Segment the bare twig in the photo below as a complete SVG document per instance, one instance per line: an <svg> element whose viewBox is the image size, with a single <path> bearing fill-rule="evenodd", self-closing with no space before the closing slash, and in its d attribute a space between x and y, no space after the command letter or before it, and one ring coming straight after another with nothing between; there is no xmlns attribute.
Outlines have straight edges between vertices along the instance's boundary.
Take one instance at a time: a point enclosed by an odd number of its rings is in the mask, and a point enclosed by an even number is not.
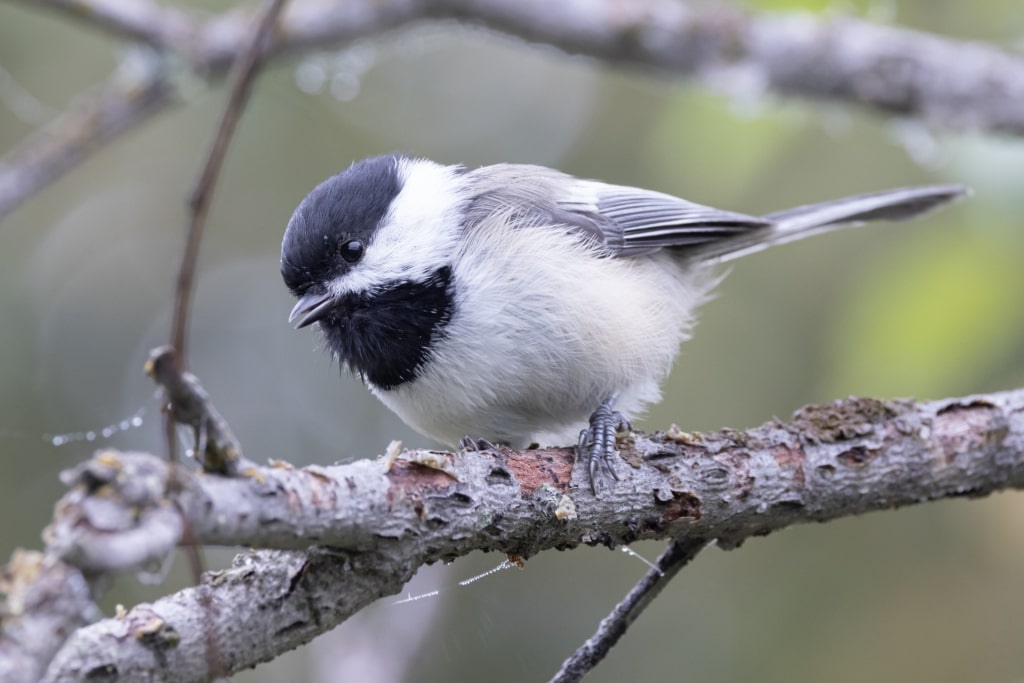
<svg viewBox="0 0 1024 683"><path fill-rule="evenodd" d="M189 199L192 216L178 277L172 323L171 345L176 351L176 362L185 367L188 320L197 258L210 204L228 147L239 119L251 92L252 85L258 71L264 46L269 40L278 16L286 0L269 0L261 18L244 51L239 54L233 77L228 101L196 186Z"/></svg>
<svg viewBox="0 0 1024 683"><path fill-rule="evenodd" d="M244 474L246 470L255 468L255 464L244 458L240 444L226 421L217 410L199 381L193 374L182 370L175 360L174 349L168 346L153 349L146 364L146 373L164 389L170 418L175 422L192 429L195 446L195 456L206 472L237 476Z"/></svg>
<svg viewBox="0 0 1024 683"><path fill-rule="evenodd" d="M755 13L724 4L689 4L675 0L579 0L557 4L543 0L379 0L294 0L280 18L276 39L266 45L266 57L299 53L343 44L427 19L457 19L574 53L697 81L746 99L770 94L854 103L870 110L918 119L927 124L959 130L982 130L1024 136L1024 58L983 44L964 42L839 16ZM146 0L42 0L31 3L62 10L108 31L176 52L202 78L219 78L250 44L253 14L246 6L205 20ZM39 138L2 164L20 177L38 178L37 182L5 188L0 169L0 217L71 168L83 155L45 155L33 150ZM127 111L109 135L117 135L148 117ZM174 100L170 97L152 106L164 107Z"/></svg>
<svg viewBox="0 0 1024 683"><path fill-rule="evenodd" d="M590 671L599 664L637 618L677 573L691 561L708 544L704 538L688 538L671 541L652 569L638 582L606 618L602 620L596 632L565 661L557 674L551 679L551 683L574 683L581 680Z"/></svg>
<svg viewBox="0 0 1024 683"><path fill-rule="evenodd" d="M623 457L635 468L595 499L569 450L465 452L456 457L418 451L405 453L394 462L364 460L341 466L295 469L279 464L242 479L184 474L179 499L188 519L167 512L164 486L169 464L151 455L104 452L67 475L74 489L60 504L49 532L50 552L91 573L103 574L155 561L173 549L187 520L200 542L290 550L326 545L337 550L331 561L314 553L261 553L258 568L245 559L236 570L211 576L200 586L134 610L129 618L107 620L79 630L50 669L50 680L81 680L84 672L115 665L122 674L171 681L205 680L214 669L204 658L207 640L215 639L228 672L255 665L314 637L383 595L395 593L419 565L484 549L529 557L543 550L589 544L617 546L644 539L673 538L683 542L668 559L682 561L688 544L713 539L724 549L795 523L826 520L954 496L980 496L1002 489L1024 488L1024 389L1010 392L927 403L851 399L799 411L788 425L776 421L748 431L696 435L675 431L623 445ZM145 640L154 623L181 636L173 649L156 649ZM648 589L640 587L636 605L627 605L626 616L635 615ZM193 627L207 618L209 633ZM224 609L203 609L201 600Z"/></svg>

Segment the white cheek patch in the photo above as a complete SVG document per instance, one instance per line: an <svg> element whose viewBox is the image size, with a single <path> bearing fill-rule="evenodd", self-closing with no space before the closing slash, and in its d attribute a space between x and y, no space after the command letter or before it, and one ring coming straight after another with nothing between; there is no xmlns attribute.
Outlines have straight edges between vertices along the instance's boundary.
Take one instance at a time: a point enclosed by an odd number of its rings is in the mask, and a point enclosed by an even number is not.
<svg viewBox="0 0 1024 683"><path fill-rule="evenodd" d="M373 290L394 281L424 281L439 267L449 264L456 249L462 228L461 219L464 197L457 170L420 159L399 159L397 171L402 189L394 200L367 248L363 260L349 272L333 281L329 287L336 295Z"/></svg>

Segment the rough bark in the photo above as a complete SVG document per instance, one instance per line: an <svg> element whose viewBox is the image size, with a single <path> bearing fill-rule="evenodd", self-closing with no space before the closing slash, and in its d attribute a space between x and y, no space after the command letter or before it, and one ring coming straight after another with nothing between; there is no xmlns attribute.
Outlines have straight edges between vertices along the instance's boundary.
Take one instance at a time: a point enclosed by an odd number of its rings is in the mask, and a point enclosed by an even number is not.
<svg viewBox="0 0 1024 683"><path fill-rule="evenodd" d="M381 596L396 593L420 565L483 549L527 558L543 550L600 544L613 547L643 539L714 539L725 549L798 522L819 521L955 496L982 496L997 490L1024 487L1024 390L926 403L850 399L798 411L789 423L774 421L754 429L697 435L674 430L622 444L621 480L595 498L567 449L450 453L420 451L337 466L295 469L279 463L238 478L182 473L178 503L199 543L267 547L240 557L235 569L207 575L203 584L77 630L51 664L46 680L75 681L107 671L164 681L200 681L211 675L208 643L215 642L220 670L235 671L267 660L322 633ZM65 475L70 487L47 534L50 554L94 576L158 561L180 541L183 521L164 498L167 464L152 455L105 451Z"/></svg>

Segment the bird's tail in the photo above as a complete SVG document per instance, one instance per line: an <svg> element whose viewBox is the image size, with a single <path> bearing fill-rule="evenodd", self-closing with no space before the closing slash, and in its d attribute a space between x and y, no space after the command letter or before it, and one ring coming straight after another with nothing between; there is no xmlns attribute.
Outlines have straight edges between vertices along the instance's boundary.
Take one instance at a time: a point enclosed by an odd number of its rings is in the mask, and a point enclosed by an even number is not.
<svg viewBox="0 0 1024 683"><path fill-rule="evenodd" d="M875 220L903 220L915 217L968 194L968 189L958 185L941 185L895 189L853 196L794 208L766 215L764 219L773 223L768 229L747 231L726 239L718 240L695 247L688 255L706 263L723 263L766 248L835 229Z"/></svg>

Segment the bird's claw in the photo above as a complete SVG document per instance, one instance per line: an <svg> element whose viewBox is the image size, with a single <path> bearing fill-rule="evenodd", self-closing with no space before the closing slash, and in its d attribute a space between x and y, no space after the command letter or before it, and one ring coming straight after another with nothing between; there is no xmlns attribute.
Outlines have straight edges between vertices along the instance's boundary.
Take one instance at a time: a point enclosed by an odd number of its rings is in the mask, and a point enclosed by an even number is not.
<svg viewBox="0 0 1024 683"><path fill-rule="evenodd" d="M464 451L476 452L487 451L498 451L498 446L485 438L476 438L467 435L461 438L458 444L459 450Z"/></svg>
<svg viewBox="0 0 1024 683"><path fill-rule="evenodd" d="M592 492L597 495L599 488L603 488L608 482L609 476L618 482L619 478L614 463L617 454L616 443L617 435L621 432L631 430L631 425L623 414L613 409L611 400L605 400L589 418L589 427L581 431L577 445L577 457L586 459Z"/></svg>

